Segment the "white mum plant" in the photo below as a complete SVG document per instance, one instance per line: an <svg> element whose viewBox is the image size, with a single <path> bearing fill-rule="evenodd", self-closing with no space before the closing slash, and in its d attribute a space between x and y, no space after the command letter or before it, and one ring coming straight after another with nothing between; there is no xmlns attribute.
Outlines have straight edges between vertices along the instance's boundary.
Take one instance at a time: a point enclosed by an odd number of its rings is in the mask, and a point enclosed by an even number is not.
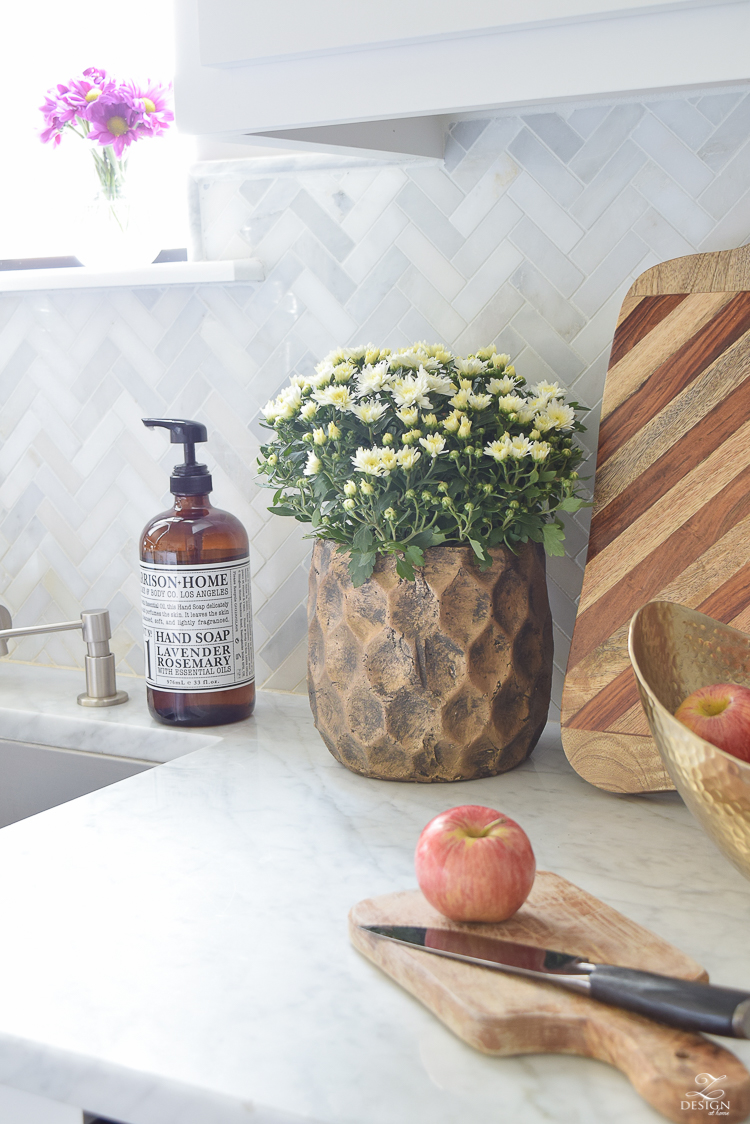
<svg viewBox="0 0 750 1124"><path fill-rule="evenodd" d="M259 471L276 491L271 512L312 524L312 536L334 541L351 554L349 571L356 586L370 577L378 554L396 553L398 575L412 580L427 547L440 544L471 545L481 569L491 566L490 547L501 545L513 549L530 539L543 544L548 554L563 554L564 530L557 513L575 511L587 502L578 493L578 467L583 455L573 436L584 429L577 416L584 408L564 401L564 391L554 382L540 382L530 387L493 345L463 359L440 345L420 344L395 352L370 345L331 352L309 376L298 375L264 408L265 426L274 432L261 451Z"/></svg>

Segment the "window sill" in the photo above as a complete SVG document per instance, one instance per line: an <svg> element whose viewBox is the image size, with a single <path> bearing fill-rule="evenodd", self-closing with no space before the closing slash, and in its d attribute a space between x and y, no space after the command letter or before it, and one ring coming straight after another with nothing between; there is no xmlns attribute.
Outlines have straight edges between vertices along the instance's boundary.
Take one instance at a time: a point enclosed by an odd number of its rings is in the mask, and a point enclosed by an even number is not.
<svg viewBox="0 0 750 1124"><path fill-rule="evenodd" d="M234 260L178 262L151 264L140 267L103 271L81 267L0 271L0 292L12 292L59 289L156 287L179 284L194 285L213 283L256 282L264 280L265 274L263 263L256 258Z"/></svg>

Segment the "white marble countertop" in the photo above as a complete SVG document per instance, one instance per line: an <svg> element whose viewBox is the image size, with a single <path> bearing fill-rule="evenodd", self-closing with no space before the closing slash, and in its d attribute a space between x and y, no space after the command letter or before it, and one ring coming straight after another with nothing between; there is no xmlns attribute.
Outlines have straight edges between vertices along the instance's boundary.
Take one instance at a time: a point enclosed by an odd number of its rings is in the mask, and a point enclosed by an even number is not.
<svg viewBox="0 0 750 1124"><path fill-rule="evenodd" d="M132 702L105 712L76 708L79 674L2 663L0 667L0 736L81 747L147 759L174 758L159 767L0 831L0 1082L133 1124L464 1124L468 1121L644 1124L661 1120L613 1068L587 1059L547 1056L495 1059L474 1052L348 945L345 916L360 898L414 886L413 849L421 827L438 811L466 802L493 805L517 819L531 836L540 868L555 870L679 946L706 966L714 982L750 988L750 886L716 850L674 794L618 798L589 787L567 765L555 727L550 727L528 763L499 778L451 785L422 786L365 780L335 763L315 732L305 698L260 692L255 718L234 726L188 732L169 731L149 720L139 681L124 681ZM750 1065L750 1041L731 1046Z"/></svg>

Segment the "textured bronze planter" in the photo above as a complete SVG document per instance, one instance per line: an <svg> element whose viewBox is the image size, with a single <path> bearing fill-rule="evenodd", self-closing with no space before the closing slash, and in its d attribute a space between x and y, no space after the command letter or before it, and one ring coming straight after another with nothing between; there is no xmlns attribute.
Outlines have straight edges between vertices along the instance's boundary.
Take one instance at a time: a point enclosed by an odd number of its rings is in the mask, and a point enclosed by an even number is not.
<svg viewBox="0 0 750 1124"><path fill-rule="evenodd" d="M493 567L483 575L474 563L470 547L438 546L425 551L425 564L413 583L397 578L394 558L379 558L372 578L356 590L347 574L348 554L337 553L335 543L317 540L313 550L309 589L308 690L316 727L334 757L354 772L374 778L425 782L465 780L495 775L513 768L528 757L542 732L550 700L553 644L542 547L529 543L515 555L501 547L493 550Z"/></svg>

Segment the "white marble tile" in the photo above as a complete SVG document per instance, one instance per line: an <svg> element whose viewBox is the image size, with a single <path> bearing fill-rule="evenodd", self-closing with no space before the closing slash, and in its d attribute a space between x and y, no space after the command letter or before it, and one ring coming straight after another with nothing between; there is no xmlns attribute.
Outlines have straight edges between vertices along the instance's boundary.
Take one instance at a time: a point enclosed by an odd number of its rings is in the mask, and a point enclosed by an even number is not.
<svg viewBox="0 0 750 1124"><path fill-rule="evenodd" d="M506 153L501 153L493 162L475 185L451 213L450 221L466 239L498 202L520 173L519 165Z"/></svg>
<svg viewBox="0 0 750 1124"><path fill-rule="evenodd" d="M558 205L540 185L526 173L522 173L511 185L507 192L510 197L563 252L569 252L582 236L583 230L567 211Z"/></svg>
<svg viewBox="0 0 750 1124"><path fill-rule="evenodd" d="M410 224L401 233L396 240L396 245L416 268L429 277L432 283L446 300L453 301L466 283L466 279L414 225Z"/></svg>
<svg viewBox="0 0 750 1124"><path fill-rule="evenodd" d="M508 242L502 242L488 257L476 271L471 279L453 301L453 306L467 322L474 320L487 303L508 279L513 271L523 260L522 256L514 246Z"/></svg>
<svg viewBox="0 0 750 1124"><path fill-rule="evenodd" d="M649 113L644 115L633 130L631 137L653 160L694 197L698 195L711 183L713 176L703 161L695 155L694 151L653 115Z"/></svg>

